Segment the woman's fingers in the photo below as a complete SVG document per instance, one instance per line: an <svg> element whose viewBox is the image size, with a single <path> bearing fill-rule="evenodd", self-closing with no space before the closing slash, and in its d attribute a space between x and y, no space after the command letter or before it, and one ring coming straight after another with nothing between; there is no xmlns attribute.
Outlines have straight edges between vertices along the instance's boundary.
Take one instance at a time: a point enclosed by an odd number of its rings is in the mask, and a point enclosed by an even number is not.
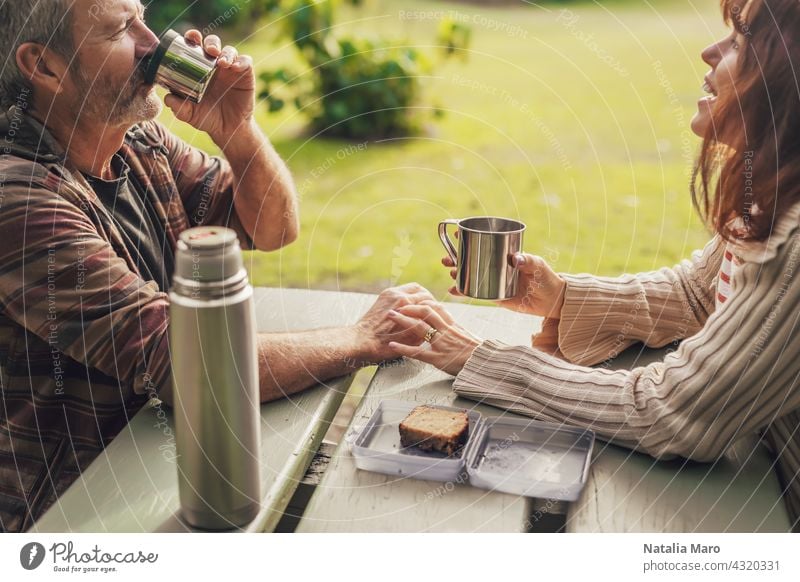
<svg viewBox="0 0 800 582"><path fill-rule="evenodd" d="M526 253L517 253L511 257L511 265L517 268L524 273L531 274L538 271L543 272L551 270L546 261L542 257Z"/></svg>
<svg viewBox="0 0 800 582"><path fill-rule="evenodd" d="M434 309L430 302L427 301L420 304L403 306L397 310L403 315L411 317L425 322L428 326L427 330L430 326L439 331L441 331L448 327L448 323L436 309Z"/></svg>
<svg viewBox="0 0 800 582"><path fill-rule="evenodd" d="M399 355L424 362L430 364L435 364L436 356L431 350L415 346L410 346L395 342L390 342L388 347Z"/></svg>
<svg viewBox="0 0 800 582"><path fill-rule="evenodd" d="M434 300L429 300L427 301L423 301L422 305L430 306L442 319L445 323L449 325L454 325L455 321L451 314L447 310L442 303Z"/></svg>
<svg viewBox="0 0 800 582"><path fill-rule="evenodd" d="M421 319L412 317L400 312L401 308L397 310L393 310L388 313L389 317L400 330L400 333L409 333L419 340L417 344L421 343L431 326L431 325Z"/></svg>
<svg viewBox="0 0 800 582"><path fill-rule="evenodd" d="M441 262L445 267L449 267L450 269L449 273L451 278L455 280L457 276L457 272L456 265L452 258L447 256L443 258L442 257Z"/></svg>

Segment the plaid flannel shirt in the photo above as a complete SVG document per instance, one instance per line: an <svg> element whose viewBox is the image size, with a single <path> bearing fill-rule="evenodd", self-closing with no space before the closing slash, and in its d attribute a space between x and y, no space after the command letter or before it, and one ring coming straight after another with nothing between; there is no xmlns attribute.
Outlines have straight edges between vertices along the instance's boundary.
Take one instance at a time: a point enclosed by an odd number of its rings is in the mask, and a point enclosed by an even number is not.
<svg viewBox="0 0 800 582"><path fill-rule="evenodd" d="M0 531L24 531L31 526L113 439L149 398L169 398L171 377L168 338L168 295L141 277L108 212L80 172L70 169L62 148L48 131L19 107L13 107L0 118L0 397ZM131 175L153 201L173 249L182 230L202 224L225 225L237 231L245 249L253 245L233 209L234 177L228 162L192 148L154 121L132 127L119 153L131 167Z"/></svg>

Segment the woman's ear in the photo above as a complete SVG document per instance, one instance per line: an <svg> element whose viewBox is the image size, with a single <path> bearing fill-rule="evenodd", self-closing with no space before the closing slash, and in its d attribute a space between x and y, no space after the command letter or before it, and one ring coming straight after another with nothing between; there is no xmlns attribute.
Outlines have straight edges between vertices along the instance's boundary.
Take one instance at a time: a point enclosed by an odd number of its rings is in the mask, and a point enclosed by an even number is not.
<svg viewBox="0 0 800 582"><path fill-rule="evenodd" d="M60 94L64 91L63 84L67 74L67 66L62 57L38 43L28 42L19 46L16 52L16 63L22 74L31 84L36 92L43 94L49 94L53 96Z"/></svg>

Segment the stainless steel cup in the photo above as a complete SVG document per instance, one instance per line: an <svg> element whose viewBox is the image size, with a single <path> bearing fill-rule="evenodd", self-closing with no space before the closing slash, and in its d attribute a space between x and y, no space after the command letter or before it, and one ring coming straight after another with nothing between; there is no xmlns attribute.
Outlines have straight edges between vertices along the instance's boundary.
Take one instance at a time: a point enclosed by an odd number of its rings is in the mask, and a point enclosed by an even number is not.
<svg viewBox="0 0 800 582"><path fill-rule="evenodd" d="M439 236L446 250L457 266L456 284L458 291L464 295L478 299L501 301L515 296L517 292L518 273L516 268L511 266L510 257L522 250L523 234L526 227L523 223L510 219L495 217L476 217L464 219L449 219L439 223ZM447 233L447 225L456 225L459 231L457 250Z"/></svg>
<svg viewBox="0 0 800 582"><path fill-rule="evenodd" d="M202 47L188 44L183 36L173 30L169 30L162 37L159 45L154 53L144 65L145 69L144 74L146 82L150 84L156 83L166 88L171 92L188 99L196 103L200 102L216 70L216 60L207 56Z"/></svg>

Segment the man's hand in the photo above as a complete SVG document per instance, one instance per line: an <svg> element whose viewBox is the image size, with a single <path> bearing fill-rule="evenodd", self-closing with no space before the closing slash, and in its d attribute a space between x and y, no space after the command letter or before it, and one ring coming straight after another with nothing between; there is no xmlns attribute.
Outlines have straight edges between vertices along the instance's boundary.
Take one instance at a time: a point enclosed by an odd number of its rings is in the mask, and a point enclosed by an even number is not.
<svg viewBox="0 0 800 582"><path fill-rule="evenodd" d="M355 326L359 348L358 352L366 362L375 363L396 358L400 355L397 350L389 347L389 342L395 342L406 345L420 345L421 341L414 330L409 331L394 320L392 314L402 307L421 304L426 301L435 301L433 296L423 287L415 283L405 285L385 290L379 296L377 301Z"/></svg>
<svg viewBox="0 0 800 582"><path fill-rule="evenodd" d="M177 118L208 134L220 149L233 170L235 195L234 200L236 214L258 250L271 251L287 246L298 237L299 227L297 193L289 170L254 120L255 96L256 85L252 58L240 54L231 46L221 47L221 40L213 34L203 39L200 31L192 30L184 35L188 42L203 46L209 57L218 58L217 70L200 105L171 94L164 101L173 111Z"/></svg>
<svg viewBox="0 0 800 582"><path fill-rule="evenodd" d="M248 126L252 122L255 105L255 92L256 84L252 58L246 55L239 55L236 48L227 45L223 49L219 36L210 35L204 39L198 30L189 30L185 36L188 43L198 46L202 45L207 55L212 58L217 58L217 70L200 104L196 104L173 94L166 95L165 103L174 113L177 118L208 134L219 147L224 147L240 128Z"/></svg>

